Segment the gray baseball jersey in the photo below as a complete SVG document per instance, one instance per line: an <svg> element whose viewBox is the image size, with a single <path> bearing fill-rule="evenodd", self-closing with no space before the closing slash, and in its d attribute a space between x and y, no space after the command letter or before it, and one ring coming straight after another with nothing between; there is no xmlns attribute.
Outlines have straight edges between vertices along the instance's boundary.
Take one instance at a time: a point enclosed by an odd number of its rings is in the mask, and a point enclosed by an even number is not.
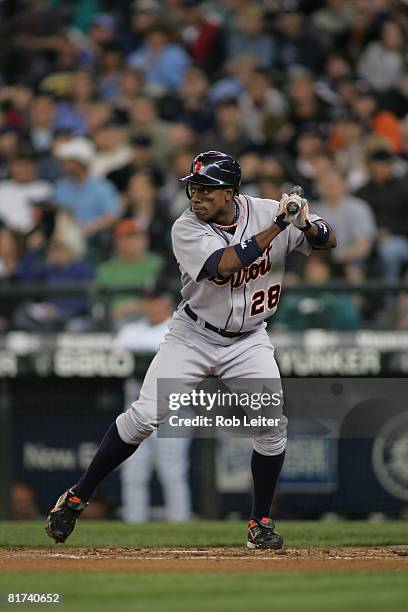
<svg viewBox="0 0 408 612"><path fill-rule="evenodd" d="M181 270L182 294L183 300L180 309L188 302L193 311L202 319L219 328L234 332L241 332L253 330L266 318L271 316L276 311L280 295L286 257L291 251L297 250L307 255L313 250L301 230L291 225L276 237L258 260L227 279L213 277L197 282L197 278L209 256L218 249L237 244L270 227L273 223L279 208L279 201L240 195L236 199L240 208L240 221L233 235L213 224L200 221L189 208L174 223L172 233L173 250ZM321 217L315 215L310 215L312 221Z"/></svg>
<svg viewBox="0 0 408 612"><path fill-rule="evenodd" d="M263 385L263 380L269 380L268 387L281 389L279 372L274 356L274 350L262 322L276 311L279 298L286 256L295 249L309 255L311 247L300 230L291 225L276 237L258 260L227 279L214 277L197 281L199 275L208 257L217 250L247 239L272 225L279 208L278 201L242 196L236 198L240 209L240 221L233 235L213 224L199 221L190 209L186 210L175 223L172 230L173 250L181 268L183 301L169 325L169 331L146 375L139 398L116 421L120 437L129 444L139 443L164 422L169 412L168 402L158 396L158 380L183 381L183 391L195 388L196 384L210 374L225 380L256 379ZM276 455L282 453L287 442L286 418L282 413L279 426L253 432L255 450L264 455ZM226 338L202 325L203 321L234 332L254 331L235 338ZM198 325L185 313L184 308L186 301L201 320ZM319 219L314 214L312 220Z"/></svg>

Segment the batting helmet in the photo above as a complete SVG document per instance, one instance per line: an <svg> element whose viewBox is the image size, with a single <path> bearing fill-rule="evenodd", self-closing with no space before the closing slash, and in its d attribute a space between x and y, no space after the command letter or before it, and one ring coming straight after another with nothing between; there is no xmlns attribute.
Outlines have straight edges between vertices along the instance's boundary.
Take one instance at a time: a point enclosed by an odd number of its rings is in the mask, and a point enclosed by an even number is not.
<svg viewBox="0 0 408 612"><path fill-rule="evenodd" d="M239 190L241 179L241 169L239 164L236 159L229 155L218 151L207 151L197 155L192 162L190 174L178 180L187 182L186 193L190 197L188 186L189 182L215 187L226 187L230 186L234 187L236 194Z"/></svg>

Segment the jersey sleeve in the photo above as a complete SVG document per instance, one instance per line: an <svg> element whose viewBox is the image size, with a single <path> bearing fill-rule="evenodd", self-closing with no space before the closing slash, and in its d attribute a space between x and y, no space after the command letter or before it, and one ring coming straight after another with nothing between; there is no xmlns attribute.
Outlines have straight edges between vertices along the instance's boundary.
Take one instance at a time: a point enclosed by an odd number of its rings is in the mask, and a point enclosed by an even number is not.
<svg viewBox="0 0 408 612"><path fill-rule="evenodd" d="M291 253L294 249L295 250L302 253L307 256L313 251L312 246L307 239L303 231L302 231L294 225L292 223L287 230L289 233L288 241L287 254ZM314 214L309 214L309 218L311 222L321 219L320 215Z"/></svg>
<svg viewBox="0 0 408 612"><path fill-rule="evenodd" d="M213 234L203 226L180 219L174 223L172 230L172 244L174 254L178 262L195 282L199 282L200 273L209 257L216 251L227 246L220 236Z"/></svg>

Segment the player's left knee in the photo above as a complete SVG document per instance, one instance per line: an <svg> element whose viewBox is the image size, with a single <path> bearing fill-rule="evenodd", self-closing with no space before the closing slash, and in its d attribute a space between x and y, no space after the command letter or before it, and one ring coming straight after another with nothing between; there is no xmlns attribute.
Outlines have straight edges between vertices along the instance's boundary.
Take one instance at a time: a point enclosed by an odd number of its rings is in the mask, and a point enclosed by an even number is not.
<svg viewBox="0 0 408 612"><path fill-rule="evenodd" d="M282 414L276 426L267 429L256 431L254 433L254 449L259 453L267 456L280 454L285 450L287 441L287 427L288 421L285 415Z"/></svg>
<svg viewBox="0 0 408 612"><path fill-rule="evenodd" d="M254 449L260 454L268 456L273 456L281 454L285 449L287 440L286 437L280 440L262 439L254 439Z"/></svg>
<svg viewBox="0 0 408 612"><path fill-rule="evenodd" d="M152 423L145 423L135 411L132 407L119 415L116 420L119 435L123 441L129 444L139 444L153 433L158 427Z"/></svg>

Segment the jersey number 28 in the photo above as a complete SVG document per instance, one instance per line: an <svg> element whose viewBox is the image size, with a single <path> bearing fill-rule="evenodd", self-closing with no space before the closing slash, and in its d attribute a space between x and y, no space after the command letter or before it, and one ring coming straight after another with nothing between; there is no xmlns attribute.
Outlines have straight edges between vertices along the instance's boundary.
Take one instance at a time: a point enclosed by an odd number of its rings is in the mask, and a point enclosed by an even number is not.
<svg viewBox="0 0 408 612"><path fill-rule="evenodd" d="M279 284L271 285L267 291L263 290L258 290L252 295L250 307L250 317L262 314L266 310L272 310L277 304L279 300L281 288Z"/></svg>

